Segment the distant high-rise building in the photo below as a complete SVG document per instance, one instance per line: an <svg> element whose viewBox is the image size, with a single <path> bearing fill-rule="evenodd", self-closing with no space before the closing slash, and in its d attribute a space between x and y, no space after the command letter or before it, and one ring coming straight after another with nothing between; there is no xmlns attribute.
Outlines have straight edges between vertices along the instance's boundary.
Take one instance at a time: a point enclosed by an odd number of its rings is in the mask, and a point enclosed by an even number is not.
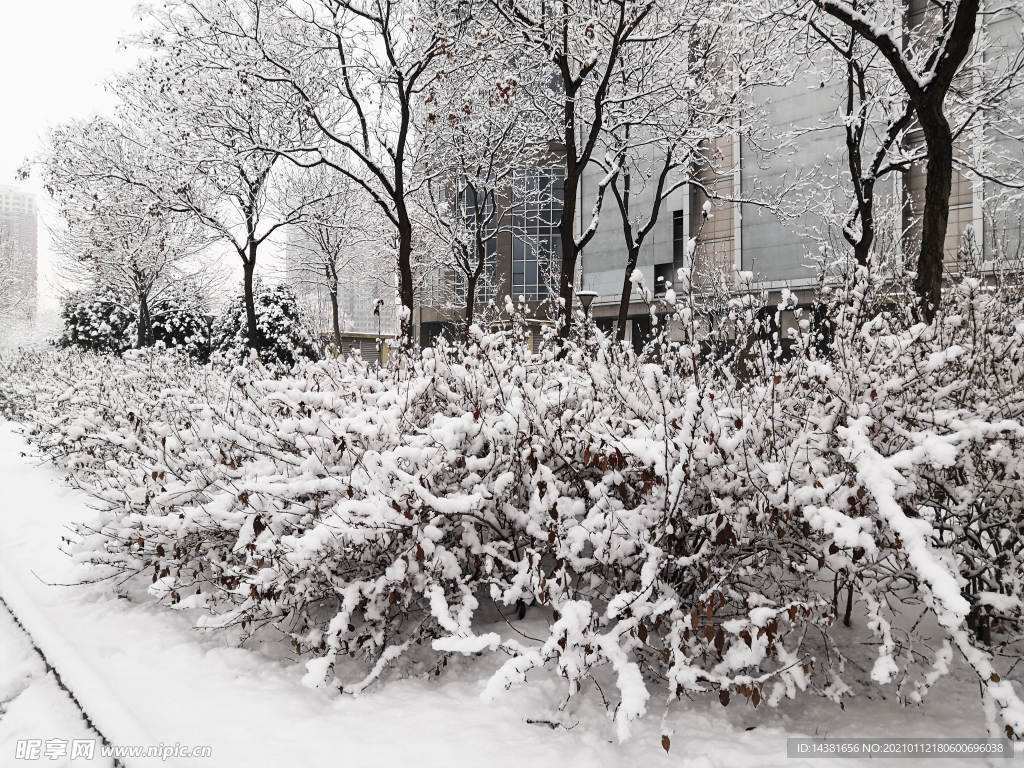
<svg viewBox="0 0 1024 768"><path fill-rule="evenodd" d="M388 274L381 275L374 267L375 259L365 244L354 247L339 260L337 296L341 334L393 335L395 322L394 289L387 281ZM333 332L333 319L324 265L316 244L307 238L298 227L289 227L285 251L285 281L294 290L307 319L319 334Z"/></svg>
<svg viewBox="0 0 1024 768"><path fill-rule="evenodd" d="M31 315L35 314L37 299L37 259L38 215L35 195L13 186L0 185L0 237L8 241L8 245L19 257L19 275L11 287L12 292L18 294L19 303Z"/></svg>

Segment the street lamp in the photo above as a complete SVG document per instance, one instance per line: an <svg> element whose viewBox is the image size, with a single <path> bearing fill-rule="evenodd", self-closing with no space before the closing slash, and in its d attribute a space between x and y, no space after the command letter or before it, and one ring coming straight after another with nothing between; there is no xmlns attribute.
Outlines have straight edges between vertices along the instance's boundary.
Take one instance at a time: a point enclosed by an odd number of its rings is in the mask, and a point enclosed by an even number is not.
<svg viewBox="0 0 1024 768"><path fill-rule="evenodd" d="M588 319L590 316L590 307L593 301L599 294L595 291L577 291L576 294L584 309L585 315Z"/></svg>
<svg viewBox="0 0 1024 768"><path fill-rule="evenodd" d="M208 346L212 355L212 325L215 318L213 315L204 315L204 319L207 326L208 332Z"/></svg>
<svg viewBox="0 0 1024 768"><path fill-rule="evenodd" d="M378 327L378 331L376 343L378 358L378 365L383 367L384 359L383 341L381 333L381 310L384 304L384 299L382 298L376 301L374 305L373 314L377 316Z"/></svg>
<svg viewBox="0 0 1024 768"><path fill-rule="evenodd" d="M590 312L590 307L593 301L599 294L595 291L577 291L576 294L584 309L585 316L583 337L585 346L587 344L589 335L589 324L591 319Z"/></svg>

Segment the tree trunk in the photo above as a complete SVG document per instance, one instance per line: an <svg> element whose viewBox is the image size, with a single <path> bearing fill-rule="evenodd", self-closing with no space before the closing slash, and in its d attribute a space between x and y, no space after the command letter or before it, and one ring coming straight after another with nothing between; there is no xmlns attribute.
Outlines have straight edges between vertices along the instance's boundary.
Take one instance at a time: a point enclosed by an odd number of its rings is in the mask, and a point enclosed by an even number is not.
<svg viewBox="0 0 1024 768"><path fill-rule="evenodd" d="M941 99L936 103L917 106L918 118L923 131L928 151L926 170L925 205L922 220L921 249L919 255L915 288L920 301L919 318L927 323L931 323L940 304L945 240L947 231L952 177L953 145L952 134L947 120L943 113Z"/></svg>
<svg viewBox="0 0 1024 768"><path fill-rule="evenodd" d="M848 52L847 73L846 143L849 169L857 203L857 216L861 224L860 236L855 240L852 232L856 219L847 223L844 229L844 236L853 247L856 261L859 266L866 266L874 236L873 205L873 181L864 179L862 164L863 139L864 135L863 123L856 108L858 94L862 101L865 99L863 69L853 61L856 37L852 32Z"/></svg>
<svg viewBox="0 0 1024 768"><path fill-rule="evenodd" d="M476 218L476 238L475 249L476 261L475 268L471 271L467 271L467 288L465 322L465 339L469 340L469 329L472 324L475 312L476 289L480 278L484 271L486 263L486 244L481 234L481 215L478 210Z"/></svg>
<svg viewBox="0 0 1024 768"><path fill-rule="evenodd" d="M620 343L625 340L626 325L628 316L628 312L633 285L630 279L636 267L640 250L638 246L629 250L620 300L617 323L618 323L615 339Z"/></svg>
<svg viewBox="0 0 1024 768"><path fill-rule="evenodd" d="M858 265L867 266L874 237L873 202L870 197L865 196L860 205L861 233L859 240L854 244L854 254ZM870 195L874 193L869 191L864 195Z"/></svg>
<svg viewBox="0 0 1024 768"><path fill-rule="evenodd" d="M575 224L578 177L571 162L567 165L564 183L563 210L558 229L561 242L562 253L559 284L559 298L563 304L558 308L558 314L564 319L559 333L560 338L567 339L571 333L572 321L572 303L574 292L575 273L578 255L575 240ZM570 144L566 150L570 153L576 150Z"/></svg>
<svg viewBox="0 0 1024 768"><path fill-rule="evenodd" d="M472 324L475 307L475 294L478 278L479 270L467 275L467 290L465 320L465 334L467 341L469 338L469 329Z"/></svg>
<svg viewBox="0 0 1024 768"><path fill-rule="evenodd" d="M332 316L334 337L335 351L334 357L338 357L341 353L342 341L340 326L337 285L335 284L329 292L332 308Z"/></svg>
<svg viewBox="0 0 1024 768"><path fill-rule="evenodd" d="M918 301L917 316L923 321L931 324L940 305L945 236L947 230L952 174L953 147L951 131L943 112L943 103L960 66L970 53L974 42L981 0L961 0L943 5L944 20L953 11L952 25L945 28L938 41L938 47L921 58L930 64L923 84L888 34L883 34L862 16L852 13L849 5L828 0L817 0L817 6L852 29L863 38L873 44L889 62L905 88L923 132L928 154L926 170L925 207L922 218L922 239L915 284Z"/></svg>
<svg viewBox="0 0 1024 768"><path fill-rule="evenodd" d="M857 210L856 219L850 219L844 227L843 234L848 243L852 246L857 266L866 267L868 263L875 234L873 211L873 182L863 182L854 175L853 183L858 187L855 191L857 203ZM858 218L860 222L860 230L859 237L854 237L853 228ZM855 171L855 165L851 162L851 172Z"/></svg>
<svg viewBox="0 0 1024 768"><path fill-rule="evenodd" d="M153 343L153 335L152 326L147 297L144 292L139 292L139 306L137 336L137 348L150 347Z"/></svg>
<svg viewBox="0 0 1024 768"><path fill-rule="evenodd" d="M247 326L247 348L256 350L258 355L260 350L257 327L254 294L254 277L256 253L256 246L253 242L250 246L250 257L243 262L244 286L244 298Z"/></svg>
<svg viewBox="0 0 1024 768"><path fill-rule="evenodd" d="M407 211L403 206L399 206L397 211L399 240L398 245L399 295L402 306L402 314L400 326L400 334L405 344L411 349L413 342L413 279L411 267L412 243L412 225Z"/></svg>

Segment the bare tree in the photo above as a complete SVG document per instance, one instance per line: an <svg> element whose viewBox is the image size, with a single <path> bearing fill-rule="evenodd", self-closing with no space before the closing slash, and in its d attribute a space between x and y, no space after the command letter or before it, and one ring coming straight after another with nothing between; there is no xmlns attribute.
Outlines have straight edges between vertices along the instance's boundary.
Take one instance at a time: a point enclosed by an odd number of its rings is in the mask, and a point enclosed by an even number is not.
<svg viewBox="0 0 1024 768"><path fill-rule="evenodd" d="M846 161L845 171L849 178L849 202L837 225L842 238L851 249L858 265L867 266L875 252L879 233L878 187L887 177L908 171L913 163L924 157L923 147L912 147L907 139L914 121L913 105L904 97L891 69L885 65L876 48L850 29L838 24L822 24L821 19L812 17L807 24L815 34L806 36L803 56L815 62L820 82L840 82L843 89L842 102L837 112L845 139ZM823 216L828 226L829 212L823 211ZM819 207L827 200L819 200ZM888 238L885 245L893 245Z"/></svg>
<svg viewBox="0 0 1024 768"><path fill-rule="evenodd" d="M564 203L558 227L561 244L561 266L558 286L561 319L560 336L565 339L571 331L573 293L579 255L596 233L605 192L618 170L614 160L610 160L608 174L601 180L588 228L578 227L576 203L584 170L594 157L605 125L615 76L624 49L648 38L649 17L656 6L656 0L566 0L561 3L549 3L544 0L493 0L504 23L508 45L505 60L516 63L522 84L529 89L538 115L546 122L540 136L561 153L564 167Z"/></svg>
<svg viewBox="0 0 1024 768"><path fill-rule="evenodd" d="M312 0L303 4L280 0L174 0L168 13L192 33L245 57L250 78L275 85L276 109L308 123L314 134L292 141L262 141L262 148L304 167L327 166L361 186L383 213L394 234L403 337L411 341L414 286L413 263L414 226L410 203L418 185L415 169L418 162L414 128L425 90L437 75L441 62L463 23L457 5L449 0Z"/></svg>
<svg viewBox="0 0 1024 768"><path fill-rule="evenodd" d="M721 163L712 150L718 140L731 140L738 133L741 114L749 123L759 110L746 98L755 87L777 83L779 67L777 58L781 52L764 32L735 18L729 6L703 0L694 0L682 4L655 8L650 14L646 37L620 49L620 64L611 86L612 97L601 142L612 165L595 157L592 161L608 172L614 171L610 185L620 215L627 256L620 298L616 339L624 340L634 276L642 245L655 226L670 194L686 184L701 187L710 200L721 196L702 182L700 178L717 175ZM746 134L748 142L756 140L749 128Z"/></svg>
<svg viewBox="0 0 1024 768"><path fill-rule="evenodd" d="M981 28L980 0L952 0L933 4L925 24L904 25L903 6L886 1L851 3L844 0L823 0L813 6L802 5L791 13L808 24L845 63L847 80L846 135L855 200L844 233L859 260L866 261L873 237L874 189L878 179L887 172L904 169L917 158L908 153L905 138L909 129L921 130L926 160L924 204L915 286L921 319L931 322L940 303L945 249L956 145L986 113L994 114L998 102L1006 103L1018 87L1022 69L1019 53L1004 68L993 67L978 33ZM898 87L895 95L871 86L877 54L885 63ZM883 126L870 143L865 140L870 109L881 109Z"/></svg>
<svg viewBox="0 0 1024 768"><path fill-rule="evenodd" d="M28 255L21 244L6 227L0 225L0 321L9 321L24 306L29 297L24 289L25 271Z"/></svg>
<svg viewBox="0 0 1024 768"><path fill-rule="evenodd" d="M456 275L465 303L464 322L467 330L474 323L476 300L496 290L496 258L498 237L511 231L513 171L533 165L541 155L534 140L536 120L524 103L526 97L517 78L493 52L495 34L483 18L473 20L473 27L452 57L458 56L461 60L429 86L424 102L421 157L426 181L422 206L422 224L442 253L441 262Z"/></svg>
<svg viewBox="0 0 1024 768"><path fill-rule="evenodd" d="M342 333L339 298L342 282L348 276L366 280L366 271L373 256L370 246L379 241L382 226L378 212L373 209L362 189L348 178L325 168L293 173L289 193L297 199L291 205L297 207L300 201L315 201L305 204L306 215L292 230L287 254L289 279L317 292L325 291L330 304L331 324L336 349L341 349Z"/></svg>
<svg viewBox="0 0 1024 768"><path fill-rule="evenodd" d="M194 280L201 268L188 264L206 242L196 223L171 211L143 187L125 181L120 171L144 165L145 159L113 123L99 118L83 122L73 121L53 129L48 136L45 151L38 161L45 190L57 201L59 221L50 230L55 250L63 257L61 274L75 283L90 283L113 287L137 300L137 347L149 346L154 342L151 312L155 299L172 284L187 278Z"/></svg>
<svg viewBox="0 0 1024 768"><path fill-rule="evenodd" d="M145 189L171 211L189 215L221 241L228 243L242 262L248 345L258 350L253 284L259 249L285 227L301 220L307 200L297 201L293 207L276 205L284 198L273 193L281 177L280 155L265 148L300 141L304 123L294 110L281 107L284 89L249 76L230 48L219 46L217 39L178 15L171 6L150 12L151 28L135 41L154 55L114 84L123 102L121 128L127 141L134 143L146 162L120 168L119 178Z"/></svg>

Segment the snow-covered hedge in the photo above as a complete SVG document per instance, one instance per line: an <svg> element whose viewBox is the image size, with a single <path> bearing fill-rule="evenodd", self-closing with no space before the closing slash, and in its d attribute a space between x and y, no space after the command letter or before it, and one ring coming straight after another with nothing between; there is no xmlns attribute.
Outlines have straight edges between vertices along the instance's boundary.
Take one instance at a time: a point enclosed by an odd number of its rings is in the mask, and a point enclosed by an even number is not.
<svg viewBox="0 0 1024 768"><path fill-rule="evenodd" d="M681 321L682 337L641 360L594 334L562 355L528 353L521 314L513 328L489 335L477 328L467 349L432 349L379 369L356 360L303 363L288 372L251 363L228 370L193 366L173 354L133 353L122 359L85 354L24 357L6 374L7 412L26 422L32 440L70 470L72 479L106 503L101 531L83 530L79 557L115 571L142 574L155 598L174 608L203 608L205 626L275 627L309 655L307 683L340 687L334 663L343 654L367 659L368 677L343 689L358 693L414 643L434 649L438 672L450 654L494 651L508 656L484 693L493 697L541 667L565 678L567 696L575 696L599 667L612 669L620 694L615 716L621 738L647 709L653 690L670 700L705 692L723 702L771 706L804 690L839 700L845 692L842 645L832 627L844 616L847 590L866 611L880 645L871 678L918 702L959 653L977 671L992 732L1024 735L1024 708L1005 672L1021 652L1024 423L1024 305L970 277L956 285L936 326L916 325L894 308L892 288L861 272L855 284L824 296L817 323L805 312L784 346L750 291L733 295L709 338L691 294L669 290L666 299ZM482 630L473 617L491 600L499 607L533 605L547 617L547 634L532 641ZM776 312L793 308L787 294Z"/></svg>
<svg viewBox="0 0 1024 768"><path fill-rule="evenodd" d="M62 302L61 313L63 332L58 342L59 346L102 352L120 352L136 345L138 336L139 310L138 299L108 286L68 294ZM209 329L204 321L202 303L187 290L170 289L154 301L150 311L154 342L160 342L167 347L177 347L194 357L204 358L210 356Z"/></svg>

